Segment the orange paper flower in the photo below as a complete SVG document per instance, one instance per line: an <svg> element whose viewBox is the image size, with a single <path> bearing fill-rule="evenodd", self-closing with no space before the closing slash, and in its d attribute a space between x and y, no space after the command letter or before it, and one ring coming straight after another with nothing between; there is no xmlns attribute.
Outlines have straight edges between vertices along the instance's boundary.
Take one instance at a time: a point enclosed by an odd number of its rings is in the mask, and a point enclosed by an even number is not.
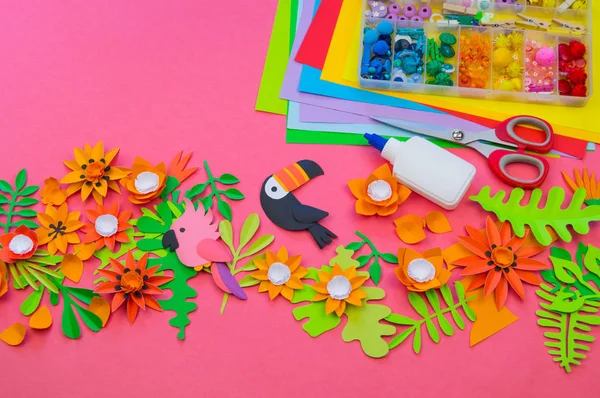
<svg viewBox="0 0 600 398"><path fill-rule="evenodd" d="M562 174L565 181L574 193L577 189L582 188L586 190L586 204L600 204L596 202L600 199L600 180L596 180L595 173L588 174L588 170L584 166L582 175L578 169L574 169L574 181L562 170Z"/></svg>
<svg viewBox="0 0 600 398"><path fill-rule="evenodd" d="M369 278L366 276L357 276L357 272L355 267L351 267L343 271L339 264L334 264L332 272L318 271L319 282L312 286L317 293L311 301L319 301L326 300L326 315L335 312L339 317L343 314L348 304L359 306L363 306L362 299L367 297L366 293L359 288Z"/></svg>
<svg viewBox="0 0 600 398"><path fill-rule="evenodd" d="M113 204L106 208L101 205L95 210L87 210L86 214L90 223L84 225L82 230L86 234L83 239L83 244L94 244L96 252L106 246L114 253L116 242L124 243L130 241L125 230L132 227L128 222L131 216L131 210L119 212L119 206L118 202L114 202Z"/></svg>
<svg viewBox="0 0 600 398"><path fill-rule="evenodd" d="M52 177L51 177L44 180L44 186L41 191L41 202L46 205L54 205L58 206L62 204L66 201L67 196L66 191L60 189L60 184L58 180Z"/></svg>
<svg viewBox="0 0 600 398"><path fill-rule="evenodd" d="M5 262L1 260L0 261L0 297L2 297L8 290L8 270Z"/></svg>
<svg viewBox="0 0 600 398"><path fill-rule="evenodd" d="M112 270L98 270L100 274L109 280L98 285L95 293L114 293L113 299L111 305L111 311L114 312L127 300L127 312L130 323L133 324L139 308L143 310L148 307L161 312L162 308L154 296L163 293L159 287L171 281L174 278L165 276L153 276L160 266L146 268L148 257L147 253L143 255L137 263L135 261L131 252L127 252L125 266L114 259L110 259Z"/></svg>
<svg viewBox="0 0 600 398"><path fill-rule="evenodd" d="M120 184L130 192L129 200L135 204L145 204L157 198L162 192L166 185L167 171L164 162L160 163L155 167L147 161L139 157L136 157L133 164L131 176L124 178Z"/></svg>
<svg viewBox="0 0 600 398"><path fill-rule="evenodd" d="M399 266L394 271L399 280L411 291L422 292L435 288L439 288L445 285L450 278L451 274L444 266L442 254L439 248L429 249L422 254L409 248L401 248L398 252L398 258Z"/></svg>
<svg viewBox="0 0 600 398"><path fill-rule="evenodd" d="M381 216L387 216L396 212L399 206L408 198L412 191L403 185L398 183L393 175L387 163L378 168L366 179L361 178L348 181L348 185L353 195L357 198L356 207L356 212L362 215L371 216L377 214Z"/></svg>
<svg viewBox="0 0 600 398"><path fill-rule="evenodd" d="M521 238L513 236L510 225L504 221L498 228L489 216L486 221L486 230L485 234L472 227L467 226L468 237L459 237L461 243L474 255L456 260L452 265L466 267L460 275L475 275L474 279L467 290L471 291L484 286L484 292L486 296L495 291L496 305L499 310L503 307L507 297L509 285L523 300L525 296L522 281L538 286L542 282L532 271L551 269L551 266L530 258L544 250L544 246L522 247L529 231Z"/></svg>
<svg viewBox="0 0 600 398"><path fill-rule="evenodd" d="M80 242L79 236L75 232L84 225L80 220L79 222L80 212L68 212L67 203L63 203L58 209L51 205L47 205L45 213L38 213L37 217L42 226L36 230L38 240L40 245L48 244L48 251L53 255L59 250L62 254L66 253L68 244L76 244Z"/></svg>
<svg viewBox="0 0 600 398"><path fill-rule="evenodd" d="M14 263L18 260L23 260L28 259L33 256L37 249L38 245L38 237L35 232L26 226L20 225L14 232L5 234L0 237L0 244L2 248L0 251L0 259L6 263L10 264Z"/></svg>
<svg viewBox="0 0 600 398"><path fill-rule="evenodd" d="M271 301L280 294L291 302L295 291L303 288L302 278L308 273L307 269L300 266L301 259L300 255L289 257L286 247L281 247L277 254L269 250L266 251L266 260L255 260L254 263L258 268L258 270L249 276L261 281L259 288L259 292L268 292Z"/></svg>
<svg viewBox="0 0 600 398"><path fill-rule="evenodd" d="M98 204L102 204L104 198L107 194L108 187L120 194L120 190L117 181L125 177L131 172L127 169L110 165L120 149L116 148L105 153L102 142L98 142L93 148L86 143L83 149L77 148L74 149L74 154L75 160L68 160L63 163L72 170L60 182L64 184L70 184L66 191L67 197L81 190L81 197L84 202L91 194Z"/></svg>

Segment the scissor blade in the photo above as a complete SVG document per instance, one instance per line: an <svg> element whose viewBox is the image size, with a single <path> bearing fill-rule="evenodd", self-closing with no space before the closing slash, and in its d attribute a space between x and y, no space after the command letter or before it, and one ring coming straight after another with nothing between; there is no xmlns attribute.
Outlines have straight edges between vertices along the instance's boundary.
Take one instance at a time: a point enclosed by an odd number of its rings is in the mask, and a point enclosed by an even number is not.
<svg viewBox="0 0 600 398"><path fill-rule="evenodd" d="M463 144L463 142L458 142L452 138L452 130L445 127L439 127L437 126L405 121L393 118L377 117L371 117L372 119L382 123L388 125L410 132L426 136L457 143L459 144Z"/></svg>

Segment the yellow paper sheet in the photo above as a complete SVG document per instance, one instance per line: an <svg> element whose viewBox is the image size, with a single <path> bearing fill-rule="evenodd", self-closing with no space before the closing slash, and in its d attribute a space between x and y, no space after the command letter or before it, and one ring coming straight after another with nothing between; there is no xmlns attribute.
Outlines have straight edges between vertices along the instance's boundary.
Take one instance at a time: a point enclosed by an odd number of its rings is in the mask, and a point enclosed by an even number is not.
<svg viewBox="0 0 600 398"><path fill-rule="evenodd" d="M555 106L536 104L484 100L456 97L448 97L376 90L367 90L381 94L414 101L424 104L453 110L470 114L477 114L487 118L502 120L518 114L528 114L540 117L550 122L558 134L600 143L600 118L595 114L600 107L600 99L597 92L584 108ZM362 2L358 0L344 0L321 77L324 80L349 87L360 88L356 71L360 47L359 43L362 12ZM596 53L600 53L600 29L595 29L593 44ZM593 14L594 25L600 25L600 7L595 7ZM593 75L600 76L600 63L596 61L593 67ZM349 67L346 62L352 63L353 71L349 74ZM345 76L351 79L346 81ZM352 37L352 41L347 40Z"/></svg>

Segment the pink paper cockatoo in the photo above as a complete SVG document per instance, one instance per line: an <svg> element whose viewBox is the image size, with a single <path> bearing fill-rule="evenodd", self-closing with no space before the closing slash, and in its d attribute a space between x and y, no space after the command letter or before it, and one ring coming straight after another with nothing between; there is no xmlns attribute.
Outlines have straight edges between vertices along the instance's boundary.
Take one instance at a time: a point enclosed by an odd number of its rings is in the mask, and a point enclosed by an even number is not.
<svg viewBox="0 0 600 398"><path fill-rule="evenodd" d="M191 201L185 199L186 208L183 214L173 222L170 230L165 233L162 239L162 245L166 249L176 253L182 264L199 270L205 267L210 267L212 277L219 288L243 300L247 298L246 294L231 273L226 263L232 261L231 253L219 239L218 223L213 222L213 215L211 209L205 214L202 206L196 211Z"/></svg>

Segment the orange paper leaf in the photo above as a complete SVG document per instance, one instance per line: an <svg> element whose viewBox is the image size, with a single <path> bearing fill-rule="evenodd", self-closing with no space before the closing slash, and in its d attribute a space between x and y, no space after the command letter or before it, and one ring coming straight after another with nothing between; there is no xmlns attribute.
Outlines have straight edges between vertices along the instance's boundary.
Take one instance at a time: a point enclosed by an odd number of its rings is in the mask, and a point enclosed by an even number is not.
<svg viewBox="0 0 600 398"><path fill-rule="evenodd" d="M83 262L78 256L71 254L66 254L63 259L61 266L62 271L66 278L76 283L80 281L82 275L83 269Z"/></svg>
<svg viewBox="0 0 600 398"><path fill-rule="evenodd" d="M396 231L398 236L404 243L409 244L414 244L420 242L426 238L425 233L423 227L423 220L419 217L415 215L410 214L399 218L394 221L396 225Z"/></svg>
<svg viewBox="0 0 600 398"><path fill-rule="evenodd" d="M41 330L47 329L51 326L53 321L52 316L47 306L44 305L39 308L31 317L29 320L29 325L32 329L36 329Z"/></svg>
<svg viewBox="0 0 600 398"><path fill-rule="evenodd" d="M97 296L92 298L89 306L89 310L96 315L102 320L102 327L105 326L110 316L111 311L110 304L102 297Z"/></svg>
<svg viewBox="0 0 600 398"><path fill-rule="evenodd" d="M426 223L428 228L431 232L439 234L446 233L452 231L452 228L448 220L445 215L441 212L437 211L433 211L429 213L425 216Z"/></svg>
<svg viewBox="0 0 600 398"><path fill-rule="evenodd" d="M92 257L92 256L95 252L96 248L96 244L94 243L82 243L74 246L75 253L77 257L84 261L87 260Z"/></svg>
<svg viewBox="0 0 600 398"><path fill-rule="evenodd" d="M0 339L9 345L13 346L17 346L21 344L25 338L26 332L26 326L18 322L10 326L0 333Z"/></svg>

